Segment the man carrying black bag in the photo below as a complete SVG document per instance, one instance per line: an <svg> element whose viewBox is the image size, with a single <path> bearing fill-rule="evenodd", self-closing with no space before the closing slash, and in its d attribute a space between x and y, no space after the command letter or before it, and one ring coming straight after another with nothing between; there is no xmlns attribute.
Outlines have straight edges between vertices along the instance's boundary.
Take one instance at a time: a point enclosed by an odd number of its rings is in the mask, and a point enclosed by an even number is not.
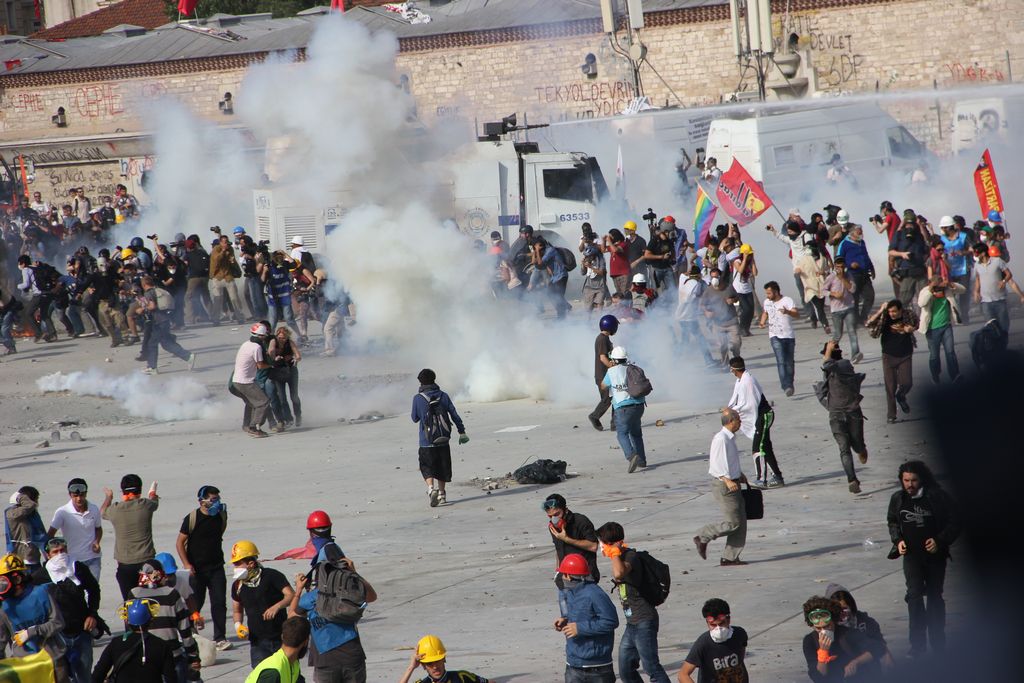
<svg viewBox="0 0 1024 683"><path fill-rule="evenodd" d="M735 433L740 430L741 420L739 414L731 408L723 408L721 420L723 427L714 437L711 444L709 474L713 477L712 492L722 508L725 517L724 521L703 526L693 540L701 559L707 559L707 546L710 541L722 536L726 536L726 545L720 561L721 566L747 565L739 557L745 546L747 520L745 501L739 485L748 481L741 471L739 453L735 440Z"/></svg>

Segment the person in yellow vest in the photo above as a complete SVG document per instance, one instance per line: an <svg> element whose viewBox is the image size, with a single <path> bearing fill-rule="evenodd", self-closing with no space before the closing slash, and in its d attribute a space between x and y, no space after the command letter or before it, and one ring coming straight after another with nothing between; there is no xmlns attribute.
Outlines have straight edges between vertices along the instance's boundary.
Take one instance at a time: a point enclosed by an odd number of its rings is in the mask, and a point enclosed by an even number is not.
<svg viewBox="0 0 1024 683"><path fill-rule="evenodd" d="M245 679L245 683L306 683L301 673L299 661L306 655L308 649L310 633L309 621L303 617L294 616L287 619L282 626L282 647L273 654L262 661Z"/></svg>
<svg viewBox="0 0 1024 683"><path fill-rule="evenodd" d="M487 679L467 671L447 671L446 666L446 660L447 652L443 643L436 635L426 635L419 640L415 650L412 655L407 669L399 680L399 683L409 683L418 667L422 666L428 675L417 683L489 683Z"/></svg>

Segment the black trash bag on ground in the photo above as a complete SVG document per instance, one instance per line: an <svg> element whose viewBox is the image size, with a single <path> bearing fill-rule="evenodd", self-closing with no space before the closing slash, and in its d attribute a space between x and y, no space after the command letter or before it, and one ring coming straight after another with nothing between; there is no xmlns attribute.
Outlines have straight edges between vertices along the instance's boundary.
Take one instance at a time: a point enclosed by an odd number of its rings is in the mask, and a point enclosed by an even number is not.
<svg viewBox="0 0 1024 683"><path fill-rule="evenodd" d="M518 468L513 474L513 478L520 484L552 484L564 481L567 464L562 460L554 461L547 459L539 459L534 462Z"/></svg>

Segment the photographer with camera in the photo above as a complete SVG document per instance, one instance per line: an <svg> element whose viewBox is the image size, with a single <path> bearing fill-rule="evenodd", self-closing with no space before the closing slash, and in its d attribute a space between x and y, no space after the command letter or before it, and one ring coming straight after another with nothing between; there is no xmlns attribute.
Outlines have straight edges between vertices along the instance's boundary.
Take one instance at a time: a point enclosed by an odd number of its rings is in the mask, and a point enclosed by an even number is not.
<svg viewBox="0 0 1024 683"><path fill-rule="evenodd" d="M257 271L266 288L266 296L268 311L268 319L271 331L276 329L278 322L283 320L300 336L292 308L291 301L293 288L290 267L294 260L283 251L273 251L269 260L263 264L262 257L257 265Z"/></svg>
<svg viewBox="0 0 1024 683"><path fill-rule="evenodd" d="M269 240L261 240L257 245L248 234L241 234L239 241L239 251L241 258L241 267L244 278L246 299L255 319L262 319L267 317L267 306L264 286L258 271L259 262L267 263L270 259Z"/></svg>
<svg viewBox="0 0 1024 683"><path fill-rule="evenodd" d="M234 313L234 321L240 324L245 322L245 316L246 312L241 302L235 282L235 278L242 276L242 270L236 259L229 237L220 233L219 228L215 231L219 235L218 242L210 254L209 281L210 294L214 302L211 318L218 321L225 308L225 304L229 301Z"/></svg>
<svg viewBox="0 0 1024 683"><path fill-rule="evenodd" d="M672 224L662 221L656 227L652 227L652 237L644 252L644 260L653 272L655 289L659 294L674 289L676 279L674 270L675 260L675 243L668 230Z"/></svg>
<svg viewBox="0 0 1024 683"><path fill-rule="evenodd" d="M198 321L199 316L206 317L208 321L215 325L220 325L215 316L206 311L212 311L212 304L208 288L209 256L202 247L198 235L192 234L185 241L185 248L184 261L187 267L188 280L185 301L185 320L188 325L195 325ZM200 299L198 308L196 298Z"/></svg>
<svg viewBox="0 0 1024 683"><path fill-rule="evenodd" d="M166 289L171 295L174 301L174 308L171 317L171 329L180 329L184 328L184 314L185 296L187 288L187 276L185 266L170 251L166 245L159 243L155 234L150 236L155 242L154 275L159 287Z"/></svg>
<svg viewBox="0 0 1024 683"><path fill-rule="evenodd" d="M583 231L580 241L579 249L583 256L581 264L581 272L584 278L582 289L582 295L583 305L589 316L596 310L600 311L609 297L607 285L607 270L601 248L599 239L589 223L584 223L582 227Z"/></svg>

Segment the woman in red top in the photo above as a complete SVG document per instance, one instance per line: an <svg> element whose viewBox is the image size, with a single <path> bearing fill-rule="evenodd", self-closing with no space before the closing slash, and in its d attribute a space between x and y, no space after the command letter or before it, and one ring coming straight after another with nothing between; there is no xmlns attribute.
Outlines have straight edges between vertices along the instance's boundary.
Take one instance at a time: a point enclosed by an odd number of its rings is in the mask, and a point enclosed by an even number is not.
<svg viewBox="0 0 1024 683"><path fill-rule="evenodd" d="M621 295L625 294L630 288L630 266L627 255L628 245L623 234L620 230L613 228L604 238L603 251L609 254L609 274L612 279L616 292Z"/></svg>

